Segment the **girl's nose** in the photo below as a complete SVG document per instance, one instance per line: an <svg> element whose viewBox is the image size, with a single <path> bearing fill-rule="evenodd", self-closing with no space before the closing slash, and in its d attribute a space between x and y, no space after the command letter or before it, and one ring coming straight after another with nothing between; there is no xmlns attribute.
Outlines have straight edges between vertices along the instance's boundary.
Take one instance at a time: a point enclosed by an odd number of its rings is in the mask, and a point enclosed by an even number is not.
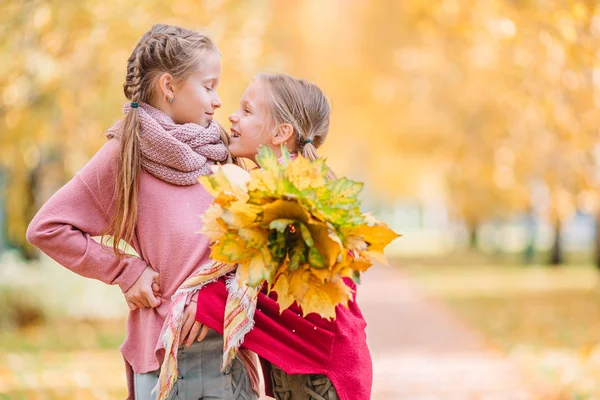
<svg viewBox="0 0 600 400"><path fill-rule="evenodd" d="M234 114L233 114L229 116L229 120L231 123L235 123L239 122L239 118Z"/></svg>
<svg viewBox="0 0 600 400"><path fill-rule="evenodd" d="M222 103L220 98L217 94L212 103L212 104L214 108L220 108L222 105Z"/></svg>

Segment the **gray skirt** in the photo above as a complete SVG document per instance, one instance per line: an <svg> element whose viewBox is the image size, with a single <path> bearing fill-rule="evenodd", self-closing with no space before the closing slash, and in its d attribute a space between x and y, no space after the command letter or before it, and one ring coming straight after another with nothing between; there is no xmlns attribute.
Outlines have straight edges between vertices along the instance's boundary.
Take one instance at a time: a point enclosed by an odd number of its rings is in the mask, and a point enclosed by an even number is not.
<svg viewBox="0 0 600 400"><path fill-rule="evenodd" d="M258 400L257 394L253 392L248 374L242 362L236 358L233 362L231 371L227 374L222 373L220 369L223 357L223 336L213 330L209 330L208 336L201 342L195 342L189 348L181 347L178 352L178 361L179 375L169 399L174 400L224 399L229 400ZM158 380L159 370L134 375L134 391L136 400L155 400L157 396L152 396L151 392Z"/></svg>

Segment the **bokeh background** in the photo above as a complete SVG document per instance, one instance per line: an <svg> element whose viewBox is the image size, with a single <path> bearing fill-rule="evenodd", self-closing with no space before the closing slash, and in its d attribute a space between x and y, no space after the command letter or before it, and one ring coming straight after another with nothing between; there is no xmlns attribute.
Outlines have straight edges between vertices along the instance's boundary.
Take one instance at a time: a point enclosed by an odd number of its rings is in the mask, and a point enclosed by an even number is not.
<svg viewBox="0 0 600 400"><path fill-rule="evenodd" d="M259 72L284 72L316 82L327 93L333 108L330 134L321 151L337 174L364 181L363 206L404 235L389 247L390 269L394 269L390 296L402 296L405 282L430 302L482 339L481 352L491 352L507 361L536 387L529 398L600 399L600 289L597 282L600 265L600 135L600 2L593 0L370 0L185 0L167 1L77 0L0 0L0 287L0 398L121 398L125 393L118 347L123 338L126 307L118 290L82 279L50 261L25 242L25 230L31 218L48 197L73 176L105 141L103 131L121 116L126 59L141 36L153 23L171 23L205 31L214 39L222 52L223 74L220 89L223 105L216 118L226 126L245 88ZM385 320L373 314L370 340L374 347L383 345L376 329L385 330ZM402 322L403 315L390 297L388 317ZM395 377L375 381L380 394ZM376 288L384 273L368 282Z"/></svg>

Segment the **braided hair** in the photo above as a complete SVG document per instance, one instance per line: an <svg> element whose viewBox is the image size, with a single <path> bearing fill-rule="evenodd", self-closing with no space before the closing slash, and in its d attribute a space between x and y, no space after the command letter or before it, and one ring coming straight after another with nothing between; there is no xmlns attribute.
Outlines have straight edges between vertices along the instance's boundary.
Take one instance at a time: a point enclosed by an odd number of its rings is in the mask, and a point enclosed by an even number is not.
<svg viewBox="0 0 600 400"><path fill-rule="evenodd" d="M123 88L126 98L133 103L145 102L150 103L154 96L155 83L162 73L168 73L176 79L185 79L196 70L203 57L208 52L218 53L216 46L207 36L195 31L171 25L157 24L145 33L127 60L127 71ZM139 190L139 179L141 168L140 137L140 116L137 108L132 107L125 117L120 142L120 159L118 169L116 187L116 210L104 234L113 237L113 251L119 255L123 254L119 247L121 240L130 243L134 233L137 217L137 202Z"/></svg>

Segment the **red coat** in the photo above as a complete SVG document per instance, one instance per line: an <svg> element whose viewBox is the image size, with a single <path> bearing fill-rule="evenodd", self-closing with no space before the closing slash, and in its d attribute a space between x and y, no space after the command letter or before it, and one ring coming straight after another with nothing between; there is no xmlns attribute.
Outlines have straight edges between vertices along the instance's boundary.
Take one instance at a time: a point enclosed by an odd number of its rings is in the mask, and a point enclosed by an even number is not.
<svg viewBox="0 0 600 400"><path fill-rule="evenodd" d="M259 355L261 358L267 395L273 396L269 364L265 360L276 365L289 374L325 374L330 378L341 400L367 400L371 399L372 374L372 363L366 340L366 322L354 298L347 307L338 306L336 310L337 317L333 322L311 313L302 319L299 307L295 304L280 314L276 300L260 292L255 317L255 327L245 336L243 346ZM196 320L223 334L223 321L227 293L224 278L202 288L198 294L198 306ZM345 280L349 286L356 289L353 282Z"/></svg>

